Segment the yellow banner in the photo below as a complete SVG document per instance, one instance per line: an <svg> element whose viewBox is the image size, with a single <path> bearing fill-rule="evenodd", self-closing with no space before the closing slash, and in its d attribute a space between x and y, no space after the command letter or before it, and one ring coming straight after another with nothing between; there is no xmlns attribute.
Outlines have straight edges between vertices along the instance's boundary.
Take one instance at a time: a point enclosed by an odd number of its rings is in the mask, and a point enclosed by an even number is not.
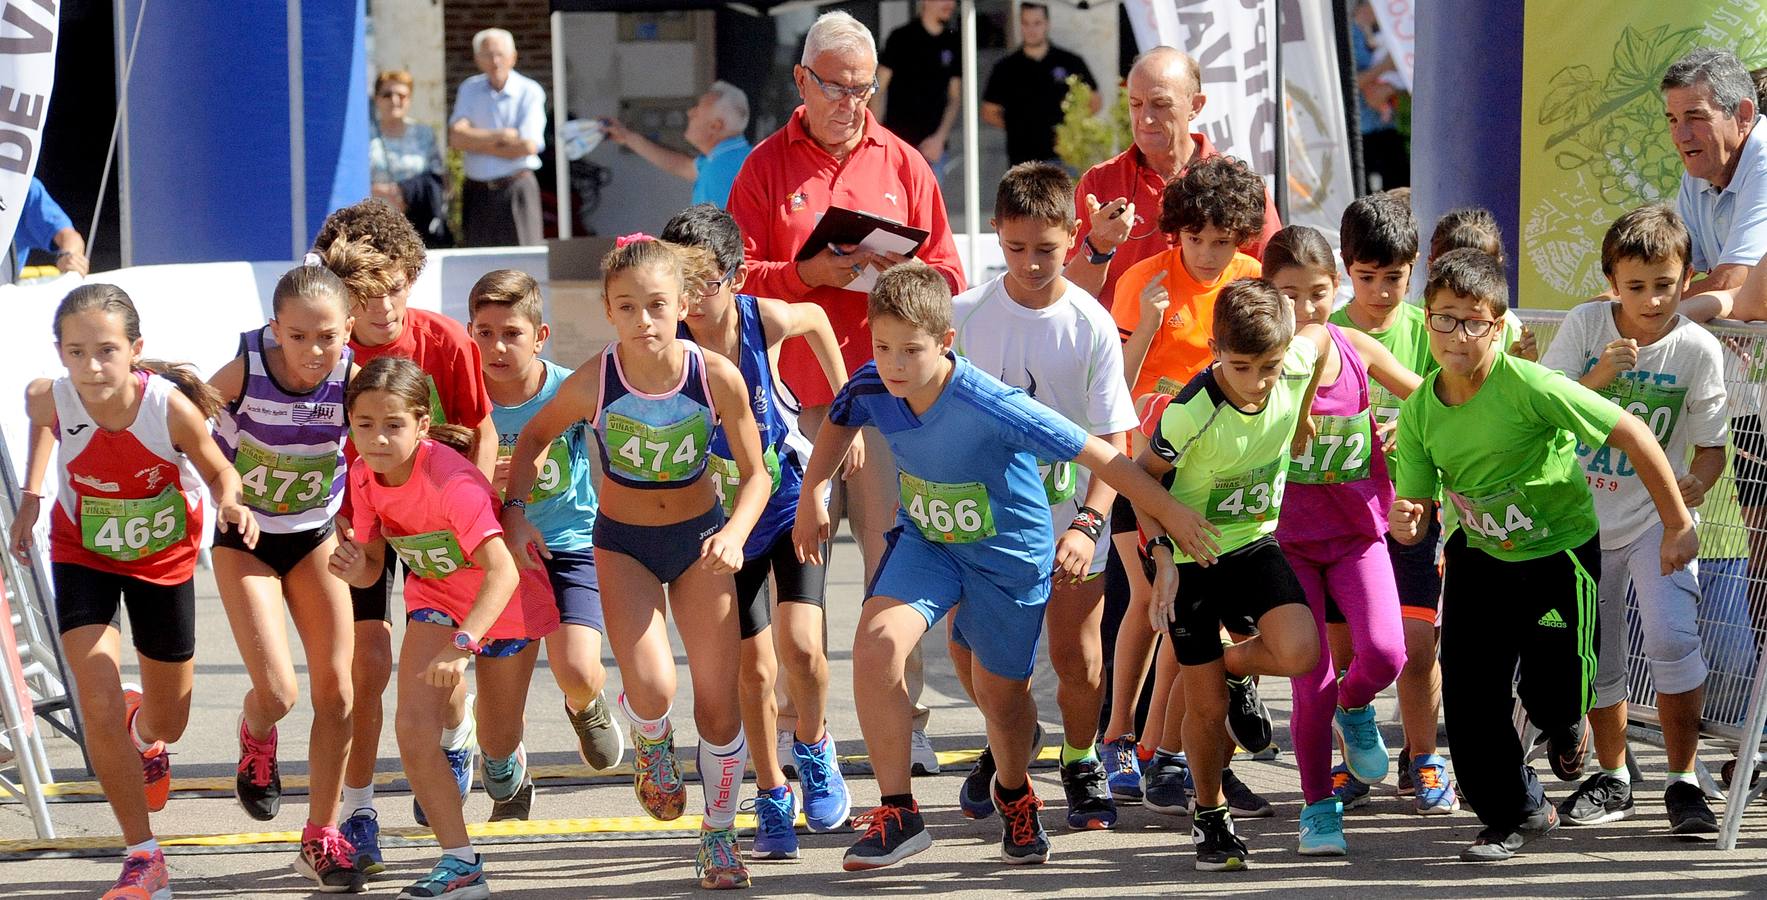
<svg viewBox="0 0 1767 900"><path fill-rule="evenodd" d="M1690 48L1703 45L1732 49L1750 70L1767 64L1767 20L1756 0L1528 0L1525 16L1521 141L1519 303L1525 307L1566 309L1607 289L1598 260L1601 240L1612 221L1628 209L1650 202L1673 202L1684 170L1669 136L1658 86L1666 67Z"/></svg>

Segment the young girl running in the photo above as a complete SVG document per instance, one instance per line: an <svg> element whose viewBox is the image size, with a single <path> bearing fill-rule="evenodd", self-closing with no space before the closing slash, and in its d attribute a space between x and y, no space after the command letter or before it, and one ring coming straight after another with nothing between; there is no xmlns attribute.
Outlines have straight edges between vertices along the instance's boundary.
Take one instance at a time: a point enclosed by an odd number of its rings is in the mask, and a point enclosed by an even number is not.
<svg viewBox="0 0 1767 900"><path fill-rule="evenodd" d="M350 466L351 535L340 542L330 561L331 571L357 587L378 581L389 545L413 576L405 581L407 623L400 652L395 729L408 779L445 854L431 871L398 895L403 900L443 897L471 900L490 896L481 858L472 848L462 814L457 784L443 747L475 729L488 766L513 767L519 760L522 716L539 640L557 628L557 612L549 587L524 541L510 548L497 521L497 501L487 478L461 454L472 445L472 432L464 427L430 423L428 382L421 367L402 357L383 357L368 363L351 383L346 400L352 440L361 456ZM472 659L476 685L485 705L466 709L464 672ZM534 567L518 569L516 559L527 559ZM476 709L493 711L475 722Z"/></svg>
<svg viewBox="0 0 1767 900"><path fill-rule="evenodd" d="M53 449L56 453L57 487L50 531L52 573L59 632L78 690L91 764L123 832L127 856L121 876L104 898L171 898L166 862L150 827L149 812L165 808L171 783L166 745L180 738L188 719L195 641L194 571L204 522L197 484L206 482L216 503L218 532L235 532L248 549L257 543L258 522L241 500L241 481L211 437L205 420L216 413L220 399L190 369L144 358L138 313L127 293L112 284L87 284L72 290L56 310L53 330L66 377L32 381L25 395L31 430L27 472L10 538L12 552L27 563ZM120 619L123 606L128 607L142 685L121 684Z"/></svg>
<svg viewBox="0 0 1767 900"><path fill-rule="evenodd" d="M273 292L273 318L268 326L241 335L239 355L210 380L223 402L215 435L241 480L245 503L254 510L262 532L256 547L247 547L236 532L217 533L213 555L217 586L252 684L240 713L236 796L249 815L263 822L275 817L281 800L276 724L291 711L299 693L285 627L285 607L301 637L312 685L313 715L308 751L312 779L308 816L295 869L327 892L359 891L362 881L351 847L336 827L343 763L348 752L351 694L349 670L353 644L350 598L346 585L326 570L336 544L332 522L342 503L345 477L341 451L347 432L343 400L353 364L347 344L352 321L345 284L312 255L309 263L285 273Z"/></svg>
<svg viewBox="0 0 1767 900"><path fill-rule="evenodd" d="M1315 434L1289 463L1288 483L1275 536L1305 592L1320 639L1319 662L1310 672L1290 679L1294 708L1291 727L1306 806L1300 816L1299 852L1304 855L1344 855L1347 851L1342 831L1343 805L1332 789L1330 732L1335 721L1350 773L1362 783L1375 784L1384 779L1390 761L1375 718L1372 698L1396 678L1406 659L1398 596L1385 544L1385 513L1394 495L1378 433L1370 418L1370 377L1403 400L1415 389L1419 379L1370 336L1327 323L1337 288L1337 274L1329 243L1315 228L1293 225L1273 235L1264 253L1267 276L1293 304L1297 325L1320 324L1332 335L1311 413ZM1326 605L1333 604L1346 621L1355 653L1342 680L1325 637Z"/></svg>
<svg viewBox="0 0 1767 900"><path fill-rule="evenodd" d="M512 454L507 491L510 497L526 497L538 475L538 460L553 440L579 419L591 421L602 453L605 476L593 535L609 640L626 688L619 705L634 724L635 791L646 812L660 820L677 819L685 806L685 788L674 756L670 709L677 675L666 631L665 588L690 663L705 810L697 862L702 888L747 887L748 880L733 826L747 750L739 712L738 686L740 651L733 576L743 565L742 549L768 500L771 485L763 478L761 441L737 366L675 336L688 298L700 292L712 276L711 254L638 235L621 238L603 261L605 310L618 335L595 364L581 366L523 429ZM727 520L707 470L711 434L722 421L738 473L732 511ZM504 526L515 540L527 542L537 533L520 506L505 503Z"/></svg>
<svg viewBox="0 0 1767 900"><path fill-rule="evenodd" d="M749 855L761 859L795 859L799 853L796 831L797 799L787 788L782 763L795 761L807 826L820 833L844 825L850 810L850 799L839 769L835 743L824 727L828 680L823 609L826 567L799 561L790 542L803 471L811 447L796 425L795 402L777 388L770 356L788 338L805 336L836 394L847 380L839 346L821 306L738 295L744 278L742 233L731 215L710 204L698 204L674 216L664 228L664 239L710 251L723 275L687 306L686 321L677 335L738 364L764 441L764 460L773 494L744 547L745 562L735 577L743 659L740 689L746 732L764 738L750 749L756 777L757 833ZM734 509L736 473L727 436L721 428L713 435L710 463L726 513ZM782 657L794 729L780 732L777 744L766 740L783 720L774 691ZM764 593L770 573L774 582L774 603Z"/></svg>

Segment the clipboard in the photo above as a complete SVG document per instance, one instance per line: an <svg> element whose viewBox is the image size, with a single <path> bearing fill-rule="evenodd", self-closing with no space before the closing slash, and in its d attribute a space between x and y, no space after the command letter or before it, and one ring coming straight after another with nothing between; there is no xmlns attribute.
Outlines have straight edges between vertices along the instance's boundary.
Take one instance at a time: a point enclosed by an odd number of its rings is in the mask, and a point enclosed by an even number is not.
<svg viewBox="0 0 1767 900"><path fill-rule="evenodd" d="M823 215L796 255L794 260L801 262L814 256L830 244L851 245L868 243L876 231L882 231L899 239L891 242L899 245L905 241L913 246L902 255L914 257L930 235L929 231L879 216L832 205Z"/></svg>

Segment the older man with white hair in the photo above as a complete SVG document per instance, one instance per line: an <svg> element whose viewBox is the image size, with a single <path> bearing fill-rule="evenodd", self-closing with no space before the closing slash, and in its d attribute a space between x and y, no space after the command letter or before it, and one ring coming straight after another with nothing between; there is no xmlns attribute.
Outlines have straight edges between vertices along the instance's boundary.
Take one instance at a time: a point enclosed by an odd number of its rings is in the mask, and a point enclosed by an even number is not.
<svg viewBox="0 0 1767 900"><path fill-rule="evenodd" d="M688 112L684 137L701 155L694 157L661 145L630 129L617 120L606 120L607 139L633 151L657 168L693 183L692 204L708 203L721 207L726 206L734 180L752 149L745 135L751 111L746 94L735 85L720 80L713 83Z"/></svg>
<svg viewBox="0 0 1767 900"><path fill-rule="evenodd" d="M545 91L537 82L515 71L517 55L513 37L506 29L490 28L473 35L474 60L482 73L466 79L459 88L449 127L449 147L462 151L466 180L463 196L464 246L540 245L544 242L540 189L534 173L542 165L538 155L545 145L546 107Z"/></svg>

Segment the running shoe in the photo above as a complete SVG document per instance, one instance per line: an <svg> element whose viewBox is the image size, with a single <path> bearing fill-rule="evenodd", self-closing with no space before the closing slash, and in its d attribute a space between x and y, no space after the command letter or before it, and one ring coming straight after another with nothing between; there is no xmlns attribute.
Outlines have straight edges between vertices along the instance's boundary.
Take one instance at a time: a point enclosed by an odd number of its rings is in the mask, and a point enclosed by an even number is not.
<svg viewBox="0 0 1767 900"><path fill-rule="evenodd" d="M1387 748L1381 735L1373 706L1369 704L1355 709L1337 708L1334 714L1334 726L1342 752L1344 765L1359 781L1371 785L1380 783L1386 776L1390 762Z"/></svg>
<svg viewBox="0 0 1767 900"><path fill-rule="evenodd" d="M990 785L990 799L1002 816L1002 828L1001 859L1010 864L1033 864L1045 862L1050 854L1050 843L1038 815L1043 806L1042 801L1037 797L1027 781L1025 795L1009 804L999 798L997 782Z"/></svg>
<svg viewBox="0 0 1767 900"><path fill-rule="evenodd" d="M277 729L273 726L268 736L261 740L252 737L241 713L238 722L239 757L236 772L236 798L250 817L259 821L273 820L279 810L281 795L281 784L276 756L277 746Z"/></svg>
<svg viewBox="0 0 1767 900"><path fill-rule="evenodd" d="M357 893L364 890L364 874L355 864L356 851L336 827L327 826L321 830L318 837L303 841L300 852L293 863L294 871L317 884L320 893Z"/></svg>
<svg viewBox="0 0 1767 900"><path fill-rule="evenodd" d="M696 859L696 869L702 889L715 890L745 888L750 885L749 872L743 862L734 828L717 829L702 826L699 839L699 847Z"/></svg>
<svg viewBox="0 0 1767 900"><path fill-rule="evenodd" d="M1413 762L1414 758L1410 751L1409 745L1404 745L1401 750L1398 758L1401 763L1398 767L1396 782L1396 796L1402 797L1415 796L1415 781L1413 777Z"/></svg>
<svg viewBox="0 0 1767 900"><path fill-rule="evenodd" d="M1350 774L1344 765L1333 766L1331 773L1334 797L1340 802L1342 810L1347 811L1369 803L1370 788Z"/></svg>
<svg viewBox="0 0 1767 900"><path fill-rule="evenodd" d="M1415 811L1421 815L1447 815L1459 810L1461 806L1455 787L1450 777L1445 759L1436 753L1416 756L1408 767L1414 783Z"/></svg>
<svg viewBox="0 0 1767 900"><path fill-rule="evenodd" d="M925 776L939 774L941 770L938 755L926 733L920 729L914 729L911 734L911 771L914 776Z"/></svg>
<svg viewBox="0 0 1767 900"><path fill-rule="evenodd" d="M1549 735L1543 734L1539 743L1546 743L1547 756L1551 770L1562 781L1574 781L1581 777L1587 756L1591 729L1580 719L1571 726Z"/></svg>
<svg viewBox="0 0 1767 900"><path fill-rule="evenodd" d="M751 803L756 819L756 829L749 853L751 858L762 860L781 860L798 859L799 845L795 828L796 812L796 799L788 787L781 786L765 791L760 791Z"/></svg>
<svg viewBox="0 0 1767 900"><path fill-rule="evenodd" d="M1574 793L1561 802L1558 809L1560 819L1568 825L1598 825L1630 818L1634 812L1631 784L1603 771L1598 771L1586 779Z"/></svg>
<svg viewBox="0 0 1767 900"><path fill-rule="evenodd" d="M171 900L173 894L169 884L169 876L162 851L156 849L152 853L138 852L129 854L125 861L121 875L111 888L103 896L103 900Z"/></svg>
<svg viewBox="0 0 1767 900"><path fill-rule="evenodd" d="M378 842L379 829L376 812L371 810L364 812L358 812L341 823L340 832L354 851L353 864L365 875L379 874L385 870L382 854Z"/></svg>
<svg viewBox="0 0 1767 900"><path fill-rule="evenodd" d="M996 765L989 746L984 746L973 768L961 784L959 798L960 811L967 818L977 820L986 819L994 813L995 809L991 794L991 787L996 771Z"/></svg>
<svg viewBox="0 0 1767 900"><path fill-rule="evenodd" d="M489 821L525 820L530 817L534 786L528 766L525 745L518 742L517 751L505 760L493 760L487 757L483 761L484 788L494 803Z"/></svg>
<svg viewBox="0 0 1767 900"><path fill-rule="evenodd" d="M623 758L625 743L623 731L603 695L599 693L584 711L573 713L566 704L567 717L577 738L580 757L586 765L595 770L606 770L617 766Z"/></svg>
<svg viewBox="0 0 1767 900"><path fill-rule="evenodd" d="M1348 854L1343 832L1343 810L1341 802L1334 796L1305 806L1300 814L1298 854L1306 856L1343 856Z"/></svg>
<svg viewBox="0 0 1767 900"><path fill-rule="evenodd" d="M683 815L685 800L685 788L679 765L674 752L672 725L661 738L653 741L635 729L632 734L635 757L634 787L639 804L651 817L660 821L671 821Z"/></svg>
<svg viewBox="0 0 1767 900"><path fill-rule="evenodd" d="M1189 813L1189 807L1194 787L1187 763L1176 755L1156 751L1155 755L1143 770L1143 784L1144 804L1149 810L1168 815L1185 815Z"/></svg>
<svg viewBox="0 0 1767 900"><path fill-rule="evenodd" d="M1734 757L1721 765L1721 786L1725 791L1729 791L1734 781L1735 771L1741 760ZM1753 790L1759 782L1762 772L1761 767L1757 766L1752 772L1749 785L1749 790Z"/></svg>
<svg viewBox="0 0 1767 900"><path fill-rule="evenodd" d="M1274 812L1272 804L1267 800L1256 793L1241 781L1231 768L1225 768L1221 774L1221 787L1223 798L1232 814L1240 818L1259 818L1272 816Z"/></svg>
<svg viewBox="0 0 1767 900"><path fill-rule="evenodd" d="M146 749L137 749L142 761L145 798L150 812L162 811L168 803L171 783L169 761L169 751L162 741L154 741ZM125 683L121 685L125 708L124 725L132 744L134 740L133 724L143 699L141 686L131 683Z"/></svg>
<svg viewBox="0 0 1767 900"><path fill-rule="evenodd" d="M1199 871L1216 871L1239 870L1246 868L1248 852L1245 844L1236 834L1232 817L1226 805L1210 809L1199 810L1194 817L1192 839L1196 850L1195 869Z"/></svg>
<svg viewBox="0 0 1767 900"><path fill-rule="evenodd" d="M803 804L807 827L813 832L827 832L844 826L852 810L849 792L839 767L837 748L831 736L827 732L817 744L808 745L792 740L790 757L796 760L797 779L804 798Z"/></svg>
<svg viewBox="0 0 1767 900"><path fill-rule="evenodd" d="M1075 761L1061 767L1061 780L1067 804L1067 820L1069 828L1079 830L1106 829L1113 827L1117 820L1117 811L1108 786L1108 778L1103 763L1094 757Z"/></svg>
<svg viewBox="0 0 1767 900"><path fill-rule="evenodd" d="M432 900L436 898L447 898L451 900L482 900L491 896L484 873L482 855L475 854L475 860L470 863L445 854L429 873L405 889L397 896L397 900Z"/></svg>
<svg viewBox="0 0 1767 900"><path fill-rule="evenodd" d="M1664 795L1664 803L1671 825L1671 833L1681 835L1715 834L1720 828L1704 793L1697 785L1678 781L1669 784Z"/></svg>
<svg viewBox="0 0 1767 900"><path fill-rule="evenodd" d="M1524 845L1552 831L1560 823L1557 811L1549 803L1543 805L1515 828L1489 827L1482 830L1477 839L1460 853L1460 860L1470 862L1491 862L1507 860L1515 855Z"/></svg>
<svg viewBox="0 0 1767 900"><path fill-rule="evenodd" d="M789 779L797 779L797 770L795 765L794 746L796 742L795 734L792 730L781 729L776 731L776 758L785 777Z"/></svg>
<svg viewBox="0 0 1767 900"><path fill-rule="evenodd" d="M1256 754L1272 745L1273 728L1269 712L1259 696L1256 682L1250 677L1237 677L1228 676L1226 680L1229 692L1226 720L1229 733L1238 745L1246 752Z"/></svg>
<svg viewBox="0 0 1767 900"><path fill-rule="evenodd" d="M1134 801L1142 799L1141 772L1140 762L1136 752L1136 739L1131 735L1125 735L1104 743L1100 750L1100 758L1105 764L1110 792L1115 799L1121 801Z"/></svg>
<svg viewBox="0 0 1767 900"><path fill-rule="evenodd" d="M848 871L861 871L888 866L930 848L932 841L916 804L913 808L885 805L876 808L855 818L855 824L866 828L862 836L846 853L843 859L843 870Z"/></svg>

